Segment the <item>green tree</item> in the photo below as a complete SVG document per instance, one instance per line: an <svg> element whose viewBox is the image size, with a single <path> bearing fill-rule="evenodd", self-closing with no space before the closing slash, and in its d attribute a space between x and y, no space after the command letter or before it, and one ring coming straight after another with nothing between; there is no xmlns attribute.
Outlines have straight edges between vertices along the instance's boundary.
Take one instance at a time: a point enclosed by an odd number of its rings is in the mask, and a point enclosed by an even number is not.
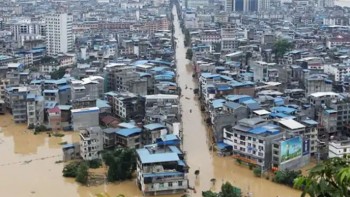
<svg viewBox="0 0 350 197"><path fill-rule="evenodd" d="M261 173L261 168L257 167L253 169L253 172L256 177L261 177L262 171Z"/></svg>
<svg viewBox="0 0 350 197"><path fill-rule="evenodd" d="M213 192L209 190L210 191L203 191L202 194L203 197L241 197L241 190L239 188L235 187L228 182L225 182L221 187L221 191L218 193Z"/></svg>
<svg viewBox="0 0 350 197"><path fill-rule="evenodd" d="M65 68L59 68L59 69L51 73L51 79L61 79L65 74Z"/></svg>
<svg viewBox="0 0 350 197"><path fill-rule="evenodd" d="M294 183L294 187L303 190L302 197L308 195L312 197L343 197L350 196L350 188L349 190L350 182L350 165L349 167L350 159L349 155L343 158L332 158L325 161L319 164L310 170L308 176L302 177L297 178Z"/></svg>
<svg viewBox="0 0 350 197"><path fill-rule="evenodd" d="M103 159L105 163L108 167L107 177L108 181L112 181L111 182L120 180L124 180L132 178L132 173L135 171L136 167L136 155L134 150L132 149L124 148L120 148L112 151L107 152L103 155Z"/></svg>
<svg viewBox="0 0 350 197"><path fill-rule="evenodd" d="M218 197L218 194L214 192L210 191L203 191L202 194L203 197Z"/></svg>
<svg viewBox="0 0 350 197"><path fill-rule="evenodd" d="M68 164L64 167L62 173L63 171L63 176L66 177L71 177L75 178L77 175L78 165L79 167L80 162L72 162Z"/></svg>
<svg viewBox="0 0 350 197"><path fill-rule="evenodd" d="M275 174L273 181L277 183L284 184L289 186L293 186L294 182L294 181L297 177L301 176L301 171L295 171L286 170L282 171L277 171Z"/></svg>
<svg viewBox="0 0 350 197"><path fill-rule="evenodd" d="M225 183L221 186L221 188L220 197L240 197L241 195L241 191L237 188L231 185L231 183L227 182Z"/></svg>
<svg viewBox="0 0 350 197"><path fill-rule="evenodd" d="M89 168L87 163L85 162L81 162L77 170L76 179L76 181L81 183L83 184L87 184L88 180L88 170Z"/></svg>
<svg viewBox="0 0 350 197"><path fill-rule="evenodd" d="M280 58L282 58L286 52L292 49L293 48L293 44L287 40L283 39L281 39L277 40L274 44L273 48L273 52L275 55L275 59L277 63L279 62Z"/></svg>
<svg viewBox="0 0 350 197"><path fill-rule="evenodd" d="M187 49L186 55L186 59L191 60L192 60L193 54L193 53L192 49L188 48L190 49Z"/></svg>

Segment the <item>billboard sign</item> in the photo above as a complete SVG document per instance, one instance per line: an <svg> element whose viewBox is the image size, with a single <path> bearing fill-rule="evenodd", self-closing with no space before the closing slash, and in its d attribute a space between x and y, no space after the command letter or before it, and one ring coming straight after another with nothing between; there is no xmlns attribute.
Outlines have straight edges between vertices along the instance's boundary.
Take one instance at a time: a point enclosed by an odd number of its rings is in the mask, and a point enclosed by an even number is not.
<svg viewBox="0 0 350 197"><path fill-rule="evenodd" d="M309 139L305 139L303 142L303 155L306 155L310 153L310 140Z"/></svg>
<svg viewBox="0 0 350 197"><path fill-rule="evenodd" d="M292 138L282 142L281 145L281 153L280 151L281 157L281 163L284 163L297 158L301 156L302 154L302 152L303 142L301 137L295 137L293 138Z"/></svg>

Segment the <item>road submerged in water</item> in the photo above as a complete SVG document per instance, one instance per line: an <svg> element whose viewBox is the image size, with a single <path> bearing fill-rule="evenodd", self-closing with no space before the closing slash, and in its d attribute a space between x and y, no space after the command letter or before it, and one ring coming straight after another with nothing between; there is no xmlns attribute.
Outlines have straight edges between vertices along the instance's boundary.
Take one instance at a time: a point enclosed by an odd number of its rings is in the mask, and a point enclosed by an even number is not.
<svg viewBox="0 0 350 197"><path fill-rule="evenodd" d="M141 197L142 193L138 189L134 180L88 187L79 185L72 179L62 177L62 170L65 163L55 163L62 159L61 141L70 143L79 141L79 133L75 132L69 133L65 133L65 136L60 138L50 137L46 134L33 135L33 131L28 131L25 124L15 124L12 119L12 115L7 115L0 116L0 184L1 196L30 197L34 196L37 197L93 197L98 193L105 192L113 196L123 194L127 197ZM175 7L173 9L174 16L175 36L177 39L176 58L177 64L177 71L179 75L179 84L183 91L183 96L181 100L183 112L184 150L187 154L187 161L190 167L189 179L191 187L195 187L197 192L190 191L190 196L201 196L201 191L211 189L218 191L222 182L229 181L234 185L241 188L245 195L248 191L252 192L254 197L295 197L300 196L300 192L284 186L272 183L273 182L260 178L256 178L250 170L245 167L239 166L235 163L233 159L228 157L219 157L214 153L209 150L208 131L203 120L202 114L197 100L193 93L196 84L192 77L192 67L185 66L190 62L185 59L186 49L183 44L184 36L181 31ZM200 170L200 174L197 179L194 174L194 170ZM214 187L210 181L213 177L217 180ZM178 197L182 195L169 195L165 197ZM185 88L187 84L188 89Z"/></svg>
<svg viewBox="0 0 350 197"><path fill-rule="evenodd" d="M263 178L254 177L253 172L246 167L240 166L230 157L220 157L209 149L211 143L208 136L209 131L205 124L203 115L201 111L199 102L193 91L197 86L196 80L192 76L193 70L185 56L187 49L184 45L184 35L181 30L180 23L178 19L176 7L174 6L172 11L174 18L173 24L175 29L174 34L176 42L176 61L179 87L180 86L182 91L180 100L182 111L183 133L183 148L186 153L187 162L190 167L189 177L190 187L194 187L196 192L190 190L190 196L201 196L201 192L211 189L215 191L220 190L221 184L227 181L236 186L241 188L244 195L251 192L253 197L296 197L300 196L300 192L291 188L277 184ZM196 178L194 172L200 169L200 175ZM214 186L211 181L213 178L217 180Z"/></svg>

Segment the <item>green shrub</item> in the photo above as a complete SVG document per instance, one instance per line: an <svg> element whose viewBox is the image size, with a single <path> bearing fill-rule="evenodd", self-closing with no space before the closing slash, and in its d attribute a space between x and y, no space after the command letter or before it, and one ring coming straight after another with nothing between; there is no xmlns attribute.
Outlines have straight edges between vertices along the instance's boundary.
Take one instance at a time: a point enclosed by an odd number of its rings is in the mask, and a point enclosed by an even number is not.
<svg viewBox="0 0 350 197"><path fill-rule="evenodd" d="M250 170L253 170L254 166L253 164L249 163L248 165Z"/></svg>
<svg viewBox="0 0 350 197"><path fill-rule="evenodd" d="M261 168L257 167L253 169L253 172L256 177L261 177L262 171L261 173Z"/></svg>
<svg viewBox="0 0 350 197"><path fill-rule="evenodd" d="M98 168L102 166L102 161L100 159L97 159L89 161L89 167L94 169Z"/></svg>
<svg viewBox="0 0 350 197"><path fill-rule="evenodd" d="M66 177L73 177L73 178L77 176L77 173L78 167L80 164L80 162L72 162L68 164L64 167L62 173L63 171L63 176Z"/></svg>
<svg viewBox="0 0 350 197"><path fill-rule="evenodd" d="M89 168L86 162L81 162L77 169L76 177L76 181L83 184L87 184L88 180L88 170Z"/></svg>

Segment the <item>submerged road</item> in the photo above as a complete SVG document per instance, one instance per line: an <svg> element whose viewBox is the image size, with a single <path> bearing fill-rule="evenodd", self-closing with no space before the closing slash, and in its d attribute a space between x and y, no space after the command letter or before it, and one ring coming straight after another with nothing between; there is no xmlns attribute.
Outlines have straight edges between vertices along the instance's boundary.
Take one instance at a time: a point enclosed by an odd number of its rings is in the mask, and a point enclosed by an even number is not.
<svg viewBox="0 0 350 197"><path fill-rule="evenodd" d="M173 7L174 23L174 36L177 42L176 47L176 61L179 87L180 85L182 92L182 96L180 100L183 112L182 111L183 131L183 147L186 154L187 161L190 167L189 178L191 187L195 187L197 191L196 195L192 194L191 196L201 196L201 191L210 189L211 185L210 179L214 178L212 162L212 157L208 147L207 134L207 129L203 120L199 103L194 94L192 89L196 88L196 84L192 75L192 67L188 65L190 63L185 56L187 48L184 45L184 34L182 33L175 6ZM200 174L197 178L194 174L195 170L200 170Z"/></svg>
<svg viewBox="0 0 350 197"><path fill-rule="evenodd" d="M187 49L184 45L184 35L181 30L175 5L172 10L174 17L174 36L176 40L176 60L178 79L178 83L182 91L182 96L180 100L182 108L183 134L183 149L186 153L187 162L190 167L189 178L190 187L194 187L196 192L190 190L190 196L202 196L201 192L211 189L215 191L219 191L222 183L227 181L241 189L245 197L249 192L251 197L299 197L301 192L288 187L274 183L270 180L254 177L253 172L246 167L240 166L230 157L219 157L209 149L208 131L204 122L199 102L193 93L193 89L197 87L192 75L193 71L191 66L188 66L189 62L185 57ZM198 178L194 174L195 170L201 170ZM217 180L214 186L210 180L214 178Z"/></svg>

